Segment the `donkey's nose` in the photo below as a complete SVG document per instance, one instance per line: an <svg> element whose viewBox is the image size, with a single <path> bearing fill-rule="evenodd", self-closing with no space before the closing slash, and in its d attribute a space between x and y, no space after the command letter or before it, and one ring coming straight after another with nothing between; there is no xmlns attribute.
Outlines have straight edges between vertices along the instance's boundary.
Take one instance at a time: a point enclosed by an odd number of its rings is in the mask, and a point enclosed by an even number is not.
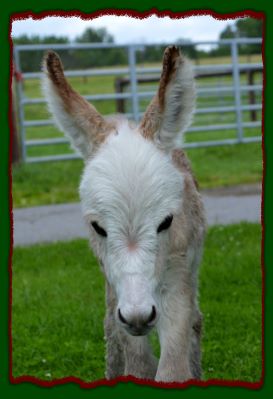
<svg viewBox="0 0 273 399"><path fill-rule="evenodd" d="M147 334L150 329L154 326L157 316L157 314L155 306L153 305L150 313L143 313L137 312L127 313L123 315L120 308L118 310L118 316L119 320L126 329L131 335L143 335Z"/></svg>

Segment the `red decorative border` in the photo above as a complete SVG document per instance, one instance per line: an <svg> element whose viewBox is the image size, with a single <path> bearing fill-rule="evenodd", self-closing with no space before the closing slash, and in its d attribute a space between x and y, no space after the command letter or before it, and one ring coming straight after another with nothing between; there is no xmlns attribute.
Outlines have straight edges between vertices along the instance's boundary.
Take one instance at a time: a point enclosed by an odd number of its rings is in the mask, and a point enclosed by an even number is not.
<svg viewBox="0 0 273 399"><path fill-rule="evenodd" d="M50 387L68 383L73 383L77 384L82 388L94 388L98 386L114 386L120 382L132 382L142 385L153 386L161 388L186 388L190 386L197 386L201 387L214 386L241 387L251 389L259 389L263 386L265 373L264 366L265 363L264 358L265 351L264 344L264 308L265 294L264 290L265 286L264 251L264 192L265 170L266 163L265 156L264 129L264 100L266 80L265 51L265 22L266 18L265 13L246 10L238 12L221 14L217 13L212 10L196 10L185 12L160 11L153 7L150 11L140 12L132 10L124 10L110 9L102 10L87 14L77 11L66 12L62 11L48 11L35 14L30 11L26 12L13 14L10 19L9 26L10 59L9 100L9 122L10 132L12 132L13 125L12 116L12 88L13 60L12 53L13 45L11 37L12 23L17 20L22 20L30 17L36 21L45 17L55 16L62 17L79 17L83 20L88 20L107 15L118 16L125 16L142 19L155 15L160 18L167 17L174 19L181 19L192 16L203 16L207 15L219 20L233 19L243 17L249 17L263 20L263 39L262 43L263 77L262 108L262 137L263 169L261 211L262 234L261 249L262 289L262 369L260 381L254 382L247 382L236 380L232 381L216 379L210 379L206 381L190 380L183 383L161 383L143 379L139 379L132 376L120 377L111 380L103 379L88 383L76 377L72 376L51 381L45 381L35 377L27 376L13 377L12 372L12 334L11 329L12 289L12 260L13 238L12 188L12 143L13 141L12 134L10 134L9 157L9 201L10 223L9 275L9 320L8 324L9 344L9 376L11 384L19 384L25 382L30 382L39 386L46 387Z"/></svg>

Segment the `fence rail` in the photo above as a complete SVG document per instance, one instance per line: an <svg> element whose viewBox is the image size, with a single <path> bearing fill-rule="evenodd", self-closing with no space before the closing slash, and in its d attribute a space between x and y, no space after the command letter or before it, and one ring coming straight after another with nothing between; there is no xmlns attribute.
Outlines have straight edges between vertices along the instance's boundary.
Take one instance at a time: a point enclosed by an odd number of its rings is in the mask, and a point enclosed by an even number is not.
<svg viewBox="0 0 273 399"><path fill-rule="evenodd" d="M242 113L248 111L256 118L255 113L262 110L262 104L253 103L256 92L261 92L263 88L262 84L255 84L252 74L263 71L263 63L239 64L238 46L245 44L259 44L263 41L259 38L250 39L242 38L229 40L188 42L181 43L182 46L205 45L224 45L230 47L232 64L218 65L199 65L194 67L196 77L231 76L233 81L230 85L197 87L197 94L201 97L218 94L219 95L228 94L234 97L234 103L230 105L200 107L196 109L195 114L200 115L235 113L236 123L209 124L194 126L188 129L186 133L192 133L209 131L236 130L237 134L236 138L220 140L202 141L186 143L184 148L194 148L204 146L229 145L240 143L256 142L261 140L261 136L245 137L244 128L257 128L261 126L261 121L244 121ZM141 79L146 82L154 82L159 79L161 68L155 67L137 67L136 52L147 46L153 46L153 44L118 45L114 44L74 44L30 45L14 45L14 59L17 70L25 81L33 79L41 79L41 72L25 72L21 70L21 54L26 51L34 51L51 49L56 50L72 50L109 49L115 47L124 48L128 56L128 67L118 68L109 68L81 70L69 70L64 74L68 77L122 76L128 86L129 91L87 95L83 96L89 101L115 101L120 104L126 101L131 101L131 112L125 112L128 117L138 121L142 115L140 101L144 99L150 99L155 94L154 90L139 91ZM69 141L65 138L26 139L26 128L33 127L49 126L53 124L52 119L26 120L24 106L29 105L45 104L45 98L26 98L23 82L19 81L17 85L17 94L19 114L19 126L23 158L23 162L43 162L57 160L73 159L78 158L78 154L64 154L48 156L27 156L27 147L65 144ZM242 96L245 92L250 94L252 103L246 105L242 103ZM246 84L241 84L240 74L249 74L251 80Z"/></svg>

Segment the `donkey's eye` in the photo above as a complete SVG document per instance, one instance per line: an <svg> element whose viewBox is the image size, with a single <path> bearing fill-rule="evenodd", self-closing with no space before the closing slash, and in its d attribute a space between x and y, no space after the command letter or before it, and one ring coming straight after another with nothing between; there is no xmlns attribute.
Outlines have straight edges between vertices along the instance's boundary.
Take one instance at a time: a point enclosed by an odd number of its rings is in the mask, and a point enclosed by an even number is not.
<svg viewBox="0 0 273 399"><path fill-rule="evenodd" d="M164 230L166 230L171 226L173 218L173 215L170 215L166 217L163 221L158 227L157 229L157 233L159 233Z"/></svg>
<svg viewBox="0 0 273 399"><path fill-rule="evenodd" d="M99 225L96 221L92 222L91 223L91 224L94 229L97 233L98 234L104 237L107 237L107 232L100 226Z"/></svg>

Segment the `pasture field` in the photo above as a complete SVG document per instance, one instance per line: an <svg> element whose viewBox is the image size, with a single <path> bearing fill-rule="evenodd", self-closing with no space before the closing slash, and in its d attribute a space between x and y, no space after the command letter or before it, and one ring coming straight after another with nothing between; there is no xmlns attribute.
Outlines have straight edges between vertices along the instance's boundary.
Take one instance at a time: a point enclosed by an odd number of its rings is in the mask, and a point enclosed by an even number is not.
<svg viewBox="0 0 273 399"><path fill-rule="evenodd" d="M83 164L81 160L17 165L13 167L13 207L21 207L78 201L77 189ZM236 185L243 183L254 183L260 181L262 176L262 151L260 142L251 144L192 149L187 152L192 163L194 172L200 184L201 189L220 186ZM69 79L71 83L82 95L114 92L114 76L109 76L84 78L78 77ZM208 126L214 124L235 123L235 112L219 113L213 113L195 114L193 126L202 125ZM236 130L221 130L223 131L190 132L185 134L185 142L216 140L236 137ZM217 92L217 95L201 95L197 97L198 108L221 106L230 106L234 104L233 94L221 95ZM72 153L69 143L54 145L28 147L27 156L41 156ZM54 126L26 127L26 139L39 139L64 137ZM51 119L44 103L24 106L26 120ZM39 79L24 80L25 97L32 98L42 97ZM221 78L205 78L197 82L200 87L210 86L219 87L231 84L231 78L227 77ZM115 113L117 108L114 100L93 102L99 111L105 115ZM244 135L248 137L261 134L261 128L244 128ZM140 90L154 90L157 85L149 84L140 87ZM250 111L244 111L242 115L245 122L250 121ZM242 93L242 104L248 104L248 95ZM142 100L140 110L144 110L149 100ZM262 76L258 73L254 82L261 83ZM256 102L261 103L261 93L256 93ZM251 61L259 61L259 56L252 56ZM261 120L261 111L257 111L257 120ZM126 105L127 112L131 112L129 101ZM241 76L242 83L246 83L246 76ZM228 64L229 60L225 57L221 61ZM210 61L220 63L220 59ZM199 61L205 64L205 59ZM247 62L243 58L240 62Z"/></svg>
<svg viewBox="0 0 273 399"><path fill-rule="evenodd" d="M86 381L93 381L104 377L104 351L103 328L104 306L104 280L96 261L85 240L76 240L71 242L13 248L13 269L12 338L13 348L12 361L14 378L25 375L38 377L43 380L51 380L67 376L74 376ZM203 360L204 380L214 378L255 382L261 378L261 268L260 264L261 228L258 224L241 223L236 225L211 227L208 231L200 276L200 304L204 317L203 350ZM159 352L157 340L153 335L152 341L157 353Z"/></svg>

